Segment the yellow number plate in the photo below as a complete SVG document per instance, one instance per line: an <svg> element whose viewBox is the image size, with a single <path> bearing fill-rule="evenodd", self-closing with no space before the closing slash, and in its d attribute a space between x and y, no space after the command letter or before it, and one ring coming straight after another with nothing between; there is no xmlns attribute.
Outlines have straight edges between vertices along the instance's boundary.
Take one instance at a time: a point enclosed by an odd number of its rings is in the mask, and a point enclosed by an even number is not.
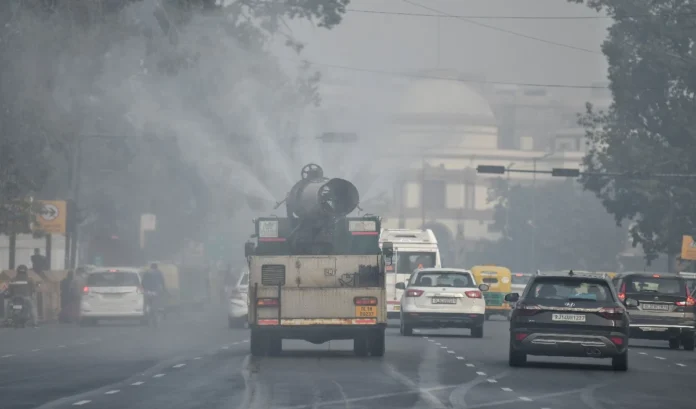
<svg viewBox="0 0 696 409"><path fill-rule="evenodd" d="M394 305L393 310L396 311L400 311L400 305Z"/></svg>
<svg viewBox="0 0 696 409"><path fill-rule="evenodd" d="M360 318L371 317L369 318L376 317L377 317L377 307L375 306L356 306L355 309L355 316Z"/></svg>

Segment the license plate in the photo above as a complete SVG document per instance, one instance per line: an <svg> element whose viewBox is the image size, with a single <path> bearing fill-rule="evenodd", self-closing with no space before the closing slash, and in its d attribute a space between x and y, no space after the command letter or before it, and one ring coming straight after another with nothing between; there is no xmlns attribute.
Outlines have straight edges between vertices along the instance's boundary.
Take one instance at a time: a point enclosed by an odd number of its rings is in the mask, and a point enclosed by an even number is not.
<svg viewBox="0 0 696 409"><path fill-rule="evenodd" d="M356 306L355 309L355 316L363 318L366 317L372 318L377 317L377 307L375 306Z"/></svg>
<svg viewBox="0 0 696 409"><path fill-rule="evenodd" d="M455 304L457 303L457 299L455 298L434 298L436 297L432 298L432 304Z"/></svg>
<svg viewBox="0 0 696 409"><path fill-rule="evenodd" d="M400 311L400 305L394 305L393 308L394 311Z"/></svg>
<svg viewBox="0 0 696 409"><path fill-rule="evenodd" d="M667 304L641 304L641 306L643 310L659 311L669 311L671 307Z"/></svg>
<svg viewBox="0 0 696 409"><path fill-rule="evenodd" d="M20 310L24 307L20 305L13 305L13 309L16 310Z"/></svg>
<svg viewBox="0 0 696 409"><path fill-rule="evenodd" d="M586 316L584 315L570 314L552 314L552 321L574 322L585 322L586 320Z"/></svg>

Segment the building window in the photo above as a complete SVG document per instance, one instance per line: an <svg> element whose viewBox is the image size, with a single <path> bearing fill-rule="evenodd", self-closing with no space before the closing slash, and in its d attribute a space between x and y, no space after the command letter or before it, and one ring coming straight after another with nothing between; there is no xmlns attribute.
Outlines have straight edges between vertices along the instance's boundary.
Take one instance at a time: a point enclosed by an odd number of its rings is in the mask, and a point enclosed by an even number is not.
<svg viewBox="0 0 696 409"><path fill-rule="evenodd" d="M432 210L442 210L446 208L446 182L441 180L425 180L423 186L423 202L425 209Z"/></svg>

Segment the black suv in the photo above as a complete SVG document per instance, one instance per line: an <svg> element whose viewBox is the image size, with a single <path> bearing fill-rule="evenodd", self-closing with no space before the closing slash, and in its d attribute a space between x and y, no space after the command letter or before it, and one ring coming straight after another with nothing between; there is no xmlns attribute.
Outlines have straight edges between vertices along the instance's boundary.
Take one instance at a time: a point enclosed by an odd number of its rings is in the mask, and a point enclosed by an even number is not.
<svg viewBox="0 0 696 409"><path fill-rule="evenodd" d="M527 355L547 356L612 358L612 365L615 370L626 371L628 366L629 319L625 308L611 284L603 274L575 273L571 270L567 273L557 273L537 274L531 278L522 295L515 293L505 295L505 301L516 303L510 322L509 366L522 366L527 362ZM638 306L637 300L629 300L629 305Z"/></svg>
<svg viewBox="0 0 696 409"><path fill-rule="evenodd" d="M613 283L620 300L637 300L640 305L628 308L631 320L630 327L630 338L668 341L670 349L678 349L681 345L686 350L693 351L695 347L694 335L696 326L696 302L690 294L687 282L684 278L676 275L644 273L623 273L614 278Z"/></svg>

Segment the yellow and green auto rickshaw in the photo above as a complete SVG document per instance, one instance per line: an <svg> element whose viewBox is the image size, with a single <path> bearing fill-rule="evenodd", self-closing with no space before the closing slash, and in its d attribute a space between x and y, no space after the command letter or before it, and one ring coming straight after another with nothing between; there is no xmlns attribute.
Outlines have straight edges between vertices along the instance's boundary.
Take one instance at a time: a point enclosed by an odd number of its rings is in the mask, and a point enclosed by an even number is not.
<svg viewBox="0 0 696 409"><path fill-rule="evenodd" d="M480 265L470 268L475 279L478 284L488 284L489 290L483 293L486 302L485 319L487 320L494 315L499 315L504 317L509 320L511 313L511 305L504 300L505 295L511 292L511 272L508 268L494 265Z"/></svg>

